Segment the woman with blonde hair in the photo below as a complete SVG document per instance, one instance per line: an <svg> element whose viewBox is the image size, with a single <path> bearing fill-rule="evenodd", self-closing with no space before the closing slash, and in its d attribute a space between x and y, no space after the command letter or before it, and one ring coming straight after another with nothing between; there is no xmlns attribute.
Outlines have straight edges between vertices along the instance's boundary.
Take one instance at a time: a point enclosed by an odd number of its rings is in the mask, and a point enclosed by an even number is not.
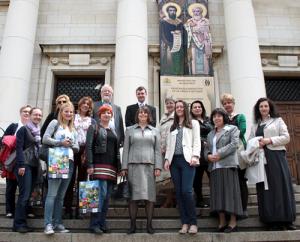
<svg viewBox="0 0 300 242"><path fill-rule="evenodd" d="M52 120L48 126L46 130L45 134L43 138L43 143L54 147L54 150L57 147L62 148L67 150L69 158L69 173L67 179L59 178L48 178L48 191L45 204L44 222L45 228L44 232L49 235L54 234L54 230L58 232L63 233L69 232L62 223L62 218L63 202L65 194L72 176L74 164L73 165L74 157L74 153L79 151L79 149L77 137L77 133L74 127L74 107L71 102L67 102L62 104L59 110L58 116L58 120Z"/></svg>
<svg viewBox="0 0 300 242"><path fill-rule="evenodd" d="M246 142L245 138L246 128L246 118L244 114L240 114L236 113L234 109L235 105L235 99L232 94L226 93L224 93L221 97L221 102L224 108L228 115L229 119L229 124L236 126L239 130L240 131L239 138L239 150L242 150L246 148ZM248 200L248 193L247 180L245 177L246 167L243 163L239 161L238 172L239 180L241 195L243 210L243 215L239 217L242 218L247 218L248 216L247 208Z"/></svg>
<svg viewBox="0 0 300 242"><path fill-rule="evenodd" d="M96 121L92 118L91 118L93 110L93 101L91 97L85 96L80 99L78 103L78 107L77 114L75 114L74 122L74 126L77 132L78 136L79 152L74 155L74 171L68 188L65 196L64 203L66 209L65 211L64 218L73 219L73 210L72 210L74 191L75 180L77 176L77 189L80 181L85 181L87 175L85 166L84 162L85 155L84 150L85 150L87 130L91 124L95 125ZM78 204L78 194L75 195L77 196L76 201L77 201L75 214L76 218L80 218ZM78 191L78 189L75 190Z"/></svg>

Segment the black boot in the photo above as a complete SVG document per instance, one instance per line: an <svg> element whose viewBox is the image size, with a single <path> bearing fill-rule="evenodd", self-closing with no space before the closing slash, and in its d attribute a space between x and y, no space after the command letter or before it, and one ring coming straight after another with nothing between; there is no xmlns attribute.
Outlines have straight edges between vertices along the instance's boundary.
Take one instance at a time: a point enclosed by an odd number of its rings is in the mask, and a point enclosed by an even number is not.
<svg viewBox="0 0 300 242"><path fill-rule="evenodd" d="M152 226L152 220L154 207L154 203L149 201L147 201L145 207L147 219L147 233L152 234L156 233L155 232Z"/></svg>
<svg viewBox="0 0 300 242"><path fill-rule="evenodd" d="M127 234L132 234L136 232L136 223L137 209L138 209L137 205L135 201L130 201L129 204L129 214L131 223L130 224L130 228L127 232Z"/></svg>

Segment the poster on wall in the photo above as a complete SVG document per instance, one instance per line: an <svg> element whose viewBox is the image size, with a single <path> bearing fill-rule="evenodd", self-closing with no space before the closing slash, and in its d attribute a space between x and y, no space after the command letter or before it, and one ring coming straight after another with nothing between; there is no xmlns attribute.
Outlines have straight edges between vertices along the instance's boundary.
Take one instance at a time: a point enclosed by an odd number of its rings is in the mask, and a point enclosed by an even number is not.
<svg viewBox="0 0 300 242"><path fill-rule="evenodd" d="M215 106L215 96L214 81L213 77L200 77L184 76L186 77L180 76L162 76L160 83L160 91L161 89L160 101L161 105L160 110L164 110L164 101L166 97L172 97L178 100L183 100L190 104L194 101L198 100L202 101L204 105L208 116L211 112L211 111Z"/></svg>
<svg viewBox="0 0 300 242"><path fill-rule="evenodd" d="M207 0L159 0L160 34L160 51L161 75L191 75L212 76L213 74L212 61L212 42L210 30L208 7L208 3Z"/></svg>

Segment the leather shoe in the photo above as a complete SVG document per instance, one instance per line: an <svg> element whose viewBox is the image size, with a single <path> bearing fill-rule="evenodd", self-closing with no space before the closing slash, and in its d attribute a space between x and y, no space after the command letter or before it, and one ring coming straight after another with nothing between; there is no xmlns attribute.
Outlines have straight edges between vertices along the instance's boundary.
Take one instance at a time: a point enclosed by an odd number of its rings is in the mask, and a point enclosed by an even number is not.
<svg viewBox="0 0 300 242"><path fill-rule="evenodd" d="M287 230L297 230L297 227L296 226L292 224L289 224L285 226Z"/></svg>
<svg viewBox="0 0 300 242"><path fill-rule="evenodd" d="M92 233L100 235L104 233L103 232L100 228L96 227L95 228L91 228L90 230Z"/></svg>
<svg viewBox="0 0 300 242"><path fill-rule="evenodd" d="M217 230L217 232L224 232L227 227L227 225L223 226L219 226Z"/></svg>
<svg viewBox="0 0 300 242"><path fill-rule="evenodd" d="M224 231L226 233L237 232L237 226L234 227L228 226L227 227Z"/></svg>
<svg viewBox="0 0 300 242"><path fill-rule="evenodd" d="M110 233L110 231L106 226L104 227L100 227L100 228L103 232L104 233Z"/></svg>
<svg viewBox="0 0 300 242"><path fill-rule="evenodd" d="M152 226L147 226L147 233L152 234L156 233L155 232L155 231Z"/></svg>
<svg viewBox="0 0 300 242"><path fill-rule="evenodd" d="M128 229L127 234L132 234L136 233L136 226L131 226L129 230Z"/></svg>
<svg viewBox="0 0 300 242"><path fill-rule="evenodd" d="M28 227L22 226L24 227L15 228L11 229L14 231L12 232L26 233L31 232L34 230Z"/></svg>

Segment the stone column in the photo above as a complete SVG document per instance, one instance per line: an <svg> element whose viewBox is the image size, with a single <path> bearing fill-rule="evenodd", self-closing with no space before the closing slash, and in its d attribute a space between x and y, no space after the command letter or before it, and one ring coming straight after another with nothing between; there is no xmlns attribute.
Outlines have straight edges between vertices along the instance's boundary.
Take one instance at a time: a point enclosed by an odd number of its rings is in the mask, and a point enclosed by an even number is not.
<svg viewBox="0 0 300 242"><path fill-rule="evenodd" d="M135 91L138 86L144 86L148 91L148 46L147 23L147 0L119 0L118 3L117 22L116 43L115 71L114 90L114 103L121 106L123 114L124 115L126 110L126 106L137 102Z"/></svg>
<svg viewBox="0 0 300 242"><path fill-rule="evenodd" d="M229 72L231 87L231 91L236 100L236 112L245 114L247 119L247 131L249 131L253 118L253 107L258 98L266 95L264 79L262 68L256 25L253 6L251 0L224 0L224 11L227 46L228 54Z"/></svg>
<svg viewBox="0 0 300 242"><path fill-rule="evenodd" d="M31 73L35 39L39 5L39 0L11 0L8 10L6 23L2 41L0 59L0 101L1 105L0 120L0 126L5 127L12 122L17 122L19 119L19 108L27 103L30 84Z"/></svg>

